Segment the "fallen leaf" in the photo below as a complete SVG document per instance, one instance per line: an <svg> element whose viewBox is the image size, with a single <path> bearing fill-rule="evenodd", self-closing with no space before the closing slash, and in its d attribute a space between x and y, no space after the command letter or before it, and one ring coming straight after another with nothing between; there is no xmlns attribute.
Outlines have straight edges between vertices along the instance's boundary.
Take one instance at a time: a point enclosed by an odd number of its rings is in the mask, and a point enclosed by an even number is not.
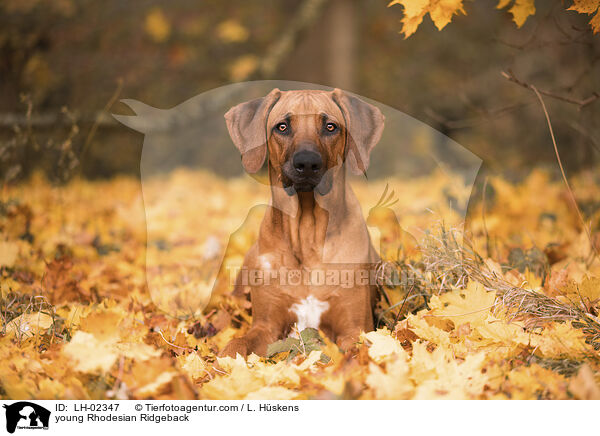
<svg viewBox="0 0 600 436"><path fill-rule="evenodd" d="M22 335L28 337L35 335L46 333L46 330L52 326L54 321L50 315L39 312L37 313L25 314L13 319L7 324L6 329L7 334L13 333L11 334Z"/></svg>

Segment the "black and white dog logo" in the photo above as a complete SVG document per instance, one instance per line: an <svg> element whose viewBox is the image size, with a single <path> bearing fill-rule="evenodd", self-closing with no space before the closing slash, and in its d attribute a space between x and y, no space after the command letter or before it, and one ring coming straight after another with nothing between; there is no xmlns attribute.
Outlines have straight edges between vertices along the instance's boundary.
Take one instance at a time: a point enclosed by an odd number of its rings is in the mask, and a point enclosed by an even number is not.
<svg viewBox="0 0 600 436"><path fill-rule="evenodd" d="M51 412L43 407L31 402L22 401L7 405L2 405L6 410L6 428L9 433L14 433L16 429L48 429Z"/></svg>

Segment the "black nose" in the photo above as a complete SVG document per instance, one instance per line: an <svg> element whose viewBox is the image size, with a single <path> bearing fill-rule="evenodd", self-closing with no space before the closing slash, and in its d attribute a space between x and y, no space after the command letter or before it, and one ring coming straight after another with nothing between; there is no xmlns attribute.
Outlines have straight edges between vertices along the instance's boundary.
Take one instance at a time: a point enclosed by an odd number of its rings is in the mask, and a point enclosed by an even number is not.
<svg viewBox="0 0 600 436"><path fill-rule="evenodd" d="M321 170L323 166L323 162L320 154L316 152L307 150L302 150L294 154L292 162L295 169L298 173L307 176L313 175L317 173Z"/></svg>

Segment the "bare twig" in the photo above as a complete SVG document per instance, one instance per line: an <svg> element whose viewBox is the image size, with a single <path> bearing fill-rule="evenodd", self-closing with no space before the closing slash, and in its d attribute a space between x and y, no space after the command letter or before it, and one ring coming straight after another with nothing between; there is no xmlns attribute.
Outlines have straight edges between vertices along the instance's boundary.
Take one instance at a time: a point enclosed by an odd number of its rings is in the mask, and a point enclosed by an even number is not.
<svg viewBox="0 0 600 436"><path fill-rule="evenodd" d="M541 105L545 115L550 133L562 177L570 196L571 200L589 240L591 248L597 256L598 255L595 244L592 237L591 232L587 225L578 205L565 173L558 150L556 141L549 115L544 102L539 92L535 86L531 85L531 88L535 93Z"/></svg>
<svg viewBox="0 0 600 436"><path fill-rule="evenodd" d="M572 104L577 105L580 110L585 107L599 99L600 99L600 94L597 92L593 92L589 97L582 99L578 99L567 96L557 94L549 91L541 90L535 91L540 94ZM534 86L518 79L510 69L505 72L501 72L502 76L508 80L524 88L534 90Z"/></svg>
<svg viewBox="0 0 600 436"><path fill-rule="evenodd" d="M486 177L484 182L482 196L482 220L486 241L486 252L488 257L491 257L490 240L489 234L486 221L486 196L488 184L488 178Z"/></svg>
<svg viewBox="0 0 600 436"><path fill-rule="evenodd" d="M117 88L100 113L98 113L95 120L90 129L83 145L80 151L80 160L82 160L86 153L92 140L94 137L102 119L105 117L109 110L118 98L122 90L123 86L123 81L121 77L117 81Z"/></svg>
<svg viewBox="0 0 600 436"><path fill-rule="evenodd" d="M186 347L182 347L168 341L165 337L161 329L159 328L155 328L154 331L158 333L160 335L164 342L173 347L186 351L190 352L194 352L196 350Z"/></svg>
<svg viewBox="0 0 600 436"><path fill-rule="evenodd" d="M516 78L512 71L508 70L509 71L500 73L508 80L533 91L538 99L542 107L548 126L557 160L563 180L567 188L571 200L590 243L591 248L595 255L591 257L591 262L598 254L597 249L592 237L591 232L587 225L578 205L565 173L560 156L549 115L542 97L542 94L550 97L578 105L580 109L590 104L596 100L600 99L600 95L596 91L589 97L583 100L578 100L568 97L562 96L546 91L538 90L534 85L523 82Z"/></svg>

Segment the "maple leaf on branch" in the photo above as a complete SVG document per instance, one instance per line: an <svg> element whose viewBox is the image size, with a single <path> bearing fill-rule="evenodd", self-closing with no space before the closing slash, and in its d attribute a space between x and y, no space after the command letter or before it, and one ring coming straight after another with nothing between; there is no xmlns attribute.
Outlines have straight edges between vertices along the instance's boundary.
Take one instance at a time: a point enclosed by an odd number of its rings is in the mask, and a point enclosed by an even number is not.
<svg viewBox="0 0 600 436"><path fill-rule="evenodd" d="M518 27L521 28L529 16L534 15L536 11L534 0L515 0L514 2L508 11L512 14L513 20ZM512 0L500 0L496 8L499 9L503 9L511 4Z"/></svg>
<svg viewBox="0 0 600 436"><path fill-rule="evenodd" d="M403 9L402 26L401 32L407 38L416 32L427 13L438 30L442 30L446 25L450 23L454 15L461 13L466 15L463 5L463 0L392 0L387 6L401 5ZM519 29L524 25L528 18L536 13L535 0L499 0L495 9L507 9L512 16L513 21ZM600 0L575 0L567 10L589 15L595 14L589 23L594 34L600 32Z"/></svg>
<svg viewBox="0 0 600 436"><path fill-rule="evenodd" d="M404 15L401 21L403 25L402 31L406 39L415 32L422 21L425 15L429 13L431 19L437 28L441 30L450 22L454 14L461 13L465 14L463 7L463 0L419 0L415 1L409 0L392 0L387 7L398 4L402 5L404 10Z"/></svg>
<svg viewBox="0 0 600 436"><path fill-rule="evenodd" d="M600 0L574 0L573 5L566 10L575 11L584 14L590 15L595 14L589 23L591 27L594 34L599 33L600 31Z"/></svg>

